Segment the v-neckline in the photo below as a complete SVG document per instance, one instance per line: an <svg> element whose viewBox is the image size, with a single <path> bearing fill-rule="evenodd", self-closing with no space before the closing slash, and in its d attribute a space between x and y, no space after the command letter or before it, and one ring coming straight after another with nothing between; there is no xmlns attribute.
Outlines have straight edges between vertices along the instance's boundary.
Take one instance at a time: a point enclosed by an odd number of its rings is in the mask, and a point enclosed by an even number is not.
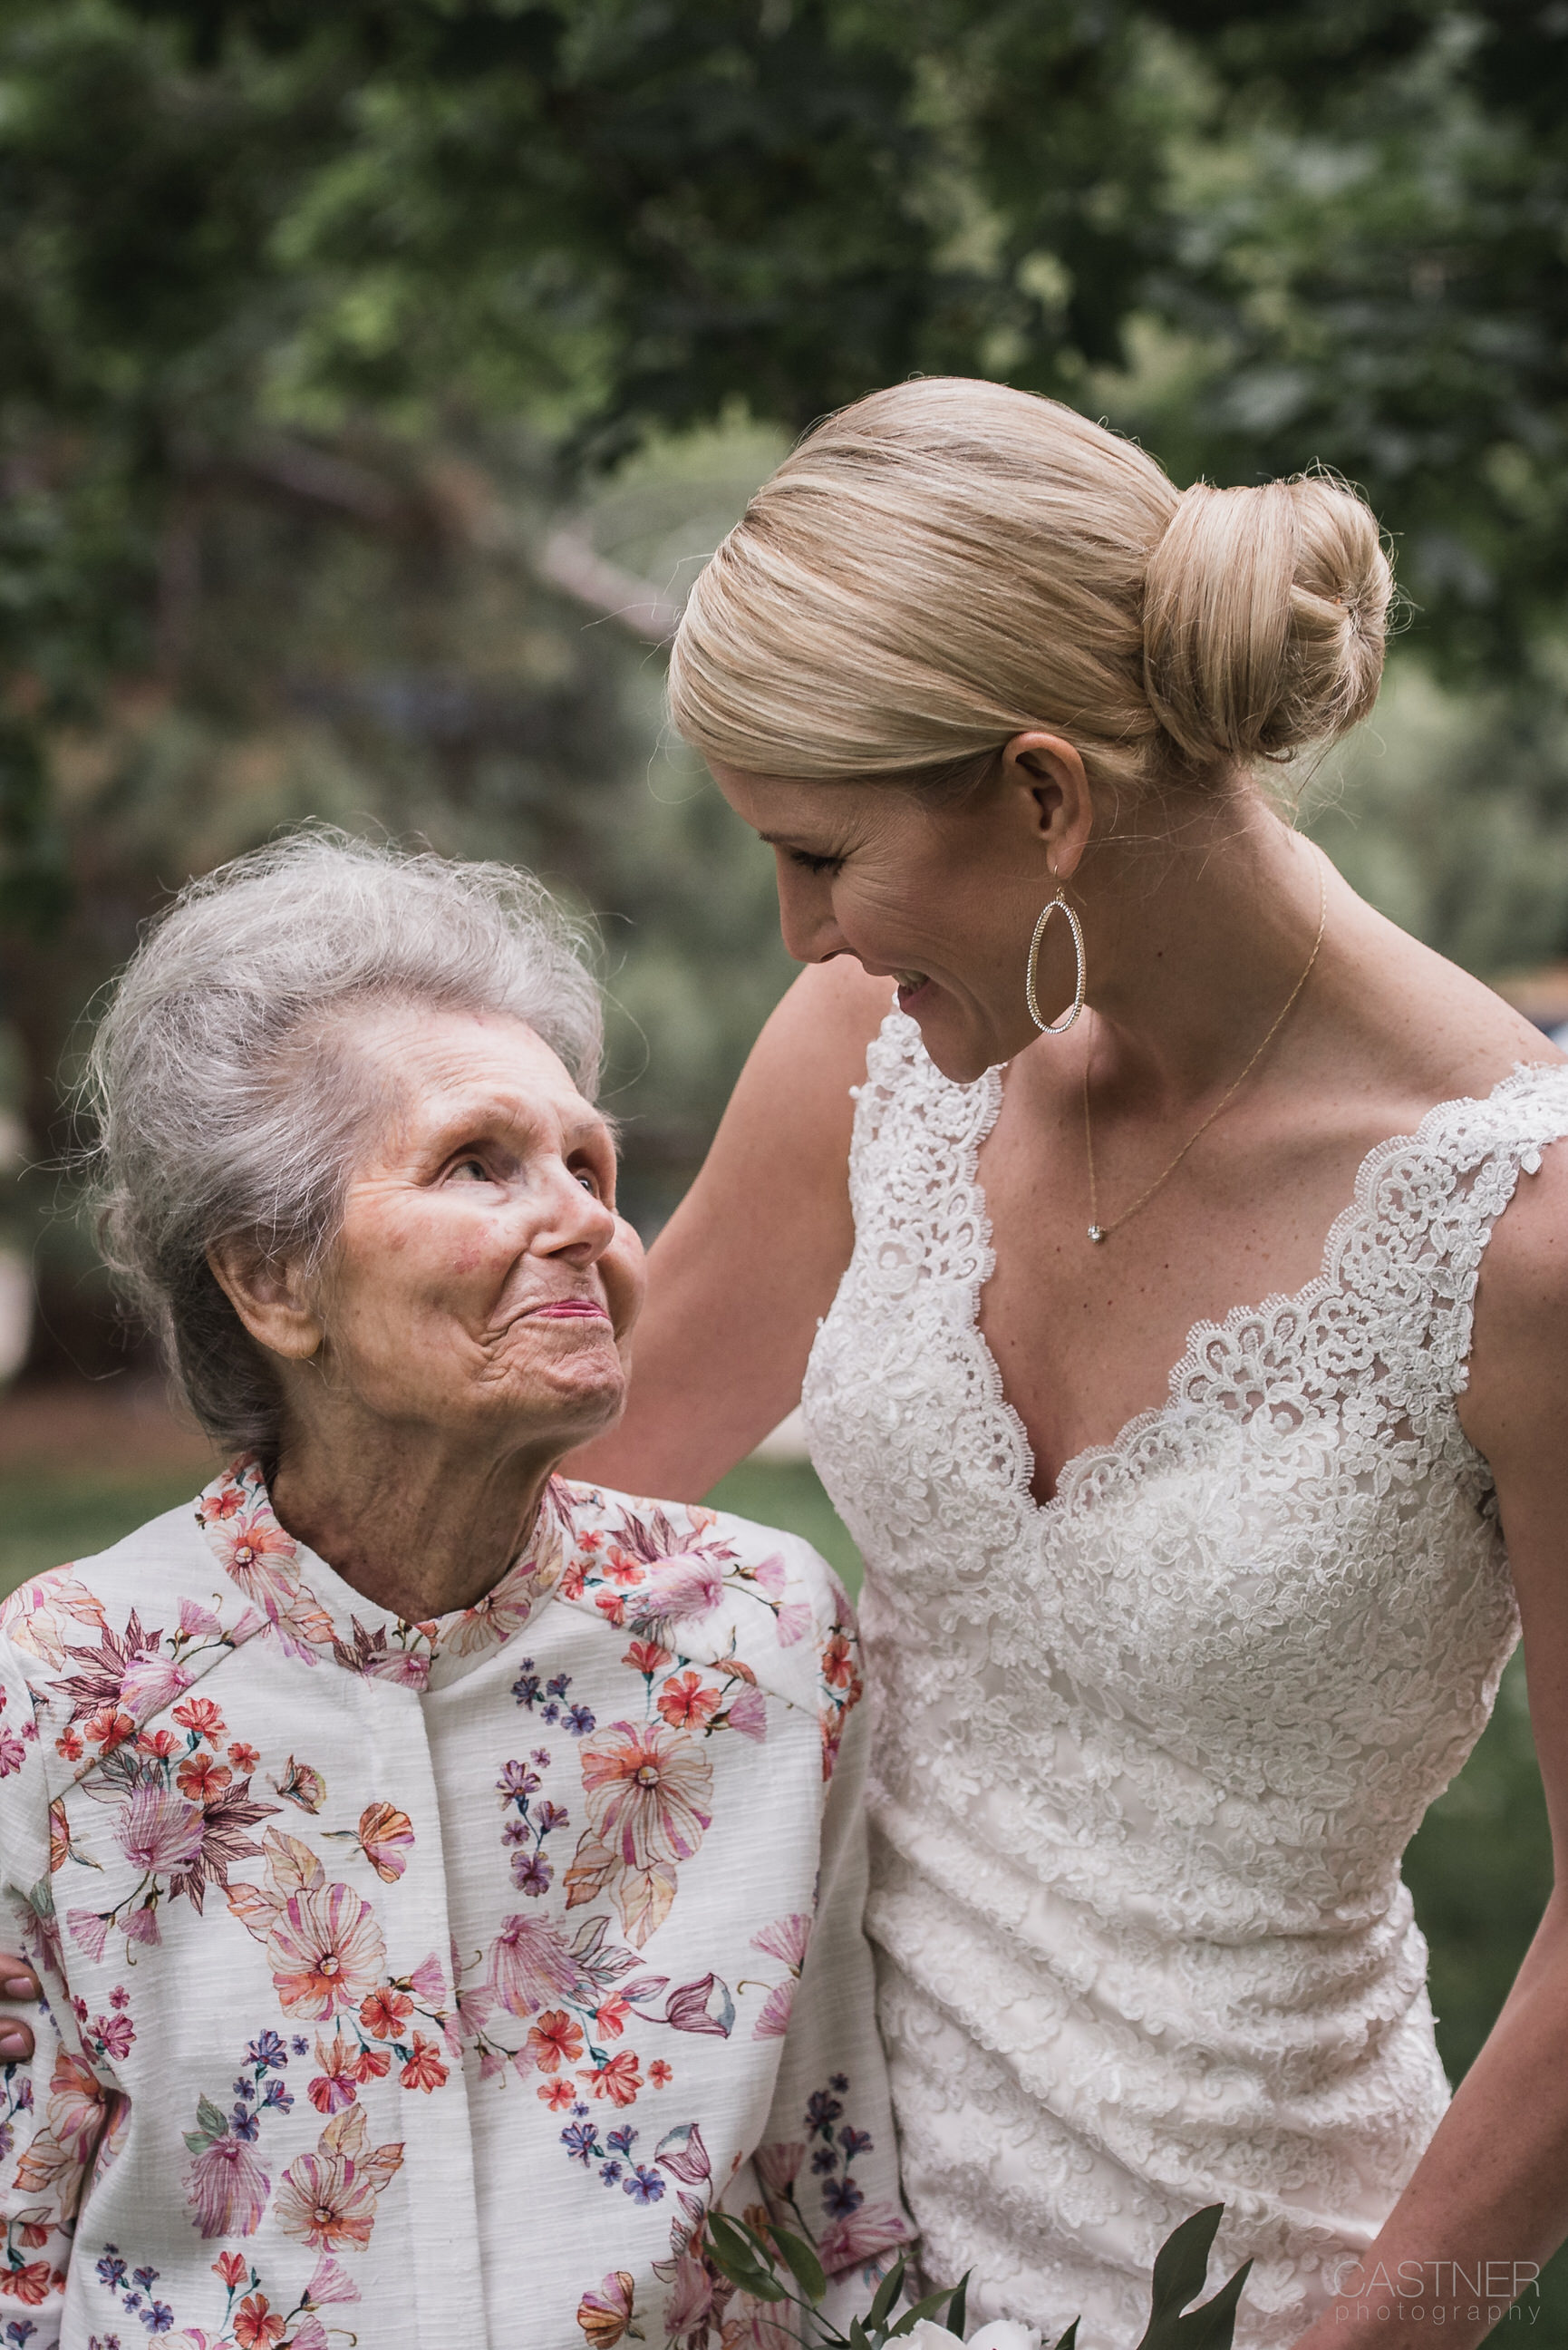
<svg viewBox="0 0 1568 2350"><path fill-rule="evenodd" d="M972 1284L968 1324L992 1397L1018 1439L1014 1495L1027 1524L1043 1532L1067 1514L1079 1487L1091 1471L1104 1467L1127 1473L1136 1447L1154 1428L1176 1418L1184 1406L1179 1386L1204 1343L1227 1342L1248 1321L1288 1311L1305 1318L1336 1286L1336 1274L1345 1240L1366 1214L1384 1169L1406 1150L1429 1148L1440 1121L1457 1110L1491 1105L1507 1089L1538 1071L1550 1071L1558 1064L1520 1062L1484 1096L1457 1096L1434 1104L1413 1131L1397 1133L1373 1146L1359 1161L1351 1199L1334 1218L1324 1241L1318 1271L1298 1290L1233 1305L1220 1321L1200 1316L1189 1327L1184 1350L1168 1369L1165 1399L1130 1417L1110 1440L1083 1446L1060 1464L1051 1494L1043 1502L1033 1492L1035 1454L1025 1423L1008 1398L999 1362L981 1324L983 1295L995 1268L995 1249L986 1190L980 1172L980 1156L1000 1116L1003 1098L1002 1068L992 1068L981 1081L991 1088L991 1104L969 1147L973 1217L983 1272Z"/></svg>

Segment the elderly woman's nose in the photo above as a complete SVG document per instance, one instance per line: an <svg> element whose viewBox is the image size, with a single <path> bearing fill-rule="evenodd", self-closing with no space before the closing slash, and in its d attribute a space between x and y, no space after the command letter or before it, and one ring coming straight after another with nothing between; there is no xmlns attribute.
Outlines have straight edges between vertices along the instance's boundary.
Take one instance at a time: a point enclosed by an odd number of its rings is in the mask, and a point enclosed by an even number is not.
<svg viewBox="0 0 1568 2350"><path fill-rule="evenodd" d="M563 1167L553 1185L546 1230L539 1235L536 1244L547 1253L578 1255L584 1263L595 1263L611 1243L618 1226L615 1210L574 1171Z"/></svg>

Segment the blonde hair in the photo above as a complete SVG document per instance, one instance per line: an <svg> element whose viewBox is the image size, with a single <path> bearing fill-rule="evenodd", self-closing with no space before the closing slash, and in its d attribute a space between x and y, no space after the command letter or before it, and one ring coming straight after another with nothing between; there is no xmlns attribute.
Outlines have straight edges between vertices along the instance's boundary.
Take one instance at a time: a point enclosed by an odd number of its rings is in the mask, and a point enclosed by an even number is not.
<svg viewBox="0 0 1568 2350"><path fill-rule="evenodd" d="M697 580L673 647L670 691L674 725L705 756L745 772L805 778L941 781L1031 728L1048 727L1075 744L1092 781L1117 788L1206 778L1256 760L1278 761L1345 733L1371 709L1379 684L1391 577L1374 515L1355 492L1322 474L1247 489L1196 485L1182 494L1143 450L1056 402L987 381L941 379L910 382L866 398L817 427L766 482Z"/></svg>

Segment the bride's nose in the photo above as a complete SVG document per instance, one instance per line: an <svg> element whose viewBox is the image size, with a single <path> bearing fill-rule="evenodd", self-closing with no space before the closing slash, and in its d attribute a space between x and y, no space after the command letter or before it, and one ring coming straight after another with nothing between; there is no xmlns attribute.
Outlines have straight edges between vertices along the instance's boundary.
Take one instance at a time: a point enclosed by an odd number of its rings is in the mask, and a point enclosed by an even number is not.
<svg viewBox="0 0 1568 2350"><path fill-rule="evenodd" d="M825 877L806 873L780 860L777 876L781 932L785 948L794 961L804 963L821 963L836 955L853 952L834 915L830 884Z"/></svg>

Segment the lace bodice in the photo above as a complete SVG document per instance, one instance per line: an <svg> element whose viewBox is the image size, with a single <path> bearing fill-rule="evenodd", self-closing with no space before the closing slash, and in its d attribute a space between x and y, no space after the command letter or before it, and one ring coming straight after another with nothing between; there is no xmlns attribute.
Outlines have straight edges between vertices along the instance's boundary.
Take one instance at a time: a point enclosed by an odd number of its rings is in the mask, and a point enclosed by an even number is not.
<svg viewBox="0 0 1568 2350"><path fill-rule="evenodd" d="M1485 1467L1459 1424L1479 1265L1491 1225L1546 1143L1568 1133L1568 1066L1521 1067L1484 1101L1452 1101L1370 1154L1309 1286L1195 1328L1163 1405L1069 1463L1049 1504L1032 1499L1030 1448L976 1319L992 1254L976 1159L1001 1106L1001 1072L961 1088L931 1067L912 1021L895 1012L871 1049L852 1150L856 1252L812 1354L804 1402L815 1462L867 1561L863 1617L876 1719L871 1914L908 2189L936 2281L975 2269L975 2308L1058 2330L1082 2310L1081 2350L1128 2350L1146 2321L1147 2269L1162 2236L1195 2207L1226 2201L1219 2258L1257 2258L1236 2338L1240 2350L1293 2343L1334 2286L1335 2267L1371 2241L1447 2103L1425 1987L1426 1952L1398 1868L1404 1845L1484 1727L1518 1623Z"/></svg>

